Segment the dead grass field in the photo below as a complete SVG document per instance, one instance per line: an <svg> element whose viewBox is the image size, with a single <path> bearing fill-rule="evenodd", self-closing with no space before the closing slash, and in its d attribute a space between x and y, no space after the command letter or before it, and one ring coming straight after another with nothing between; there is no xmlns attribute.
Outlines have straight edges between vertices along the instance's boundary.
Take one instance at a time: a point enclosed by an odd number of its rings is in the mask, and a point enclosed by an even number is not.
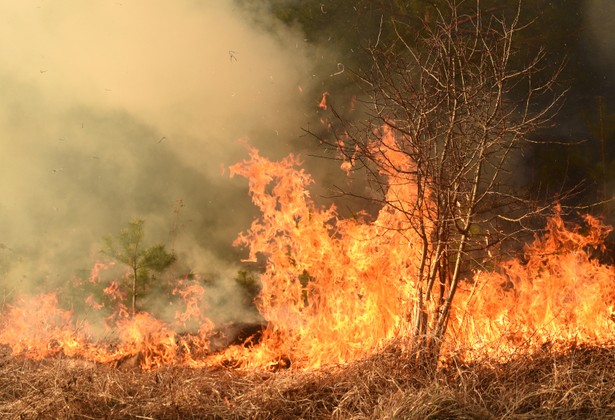
<svg viewBox="0 0 615 420"><path fill-rule="evenodd" d="M37 361L11 355L7 349L0 350L0 417L15 419L50 418L89 418L162 419L229 418L285 419L298 418L371 419L450 419L501 419L569 418L596 419L615 418L615 346L594 347L570 345L565 351L542 352L501 363L486 360L470 363L450 362L434 373L412 365L404 354L393 347L368 359L343 366L334 366L311 371L288 370L275 372L243 371L219 367L200 369L172 366L153 371L143 371L137 368L119 368L61 357Z"/></svg>

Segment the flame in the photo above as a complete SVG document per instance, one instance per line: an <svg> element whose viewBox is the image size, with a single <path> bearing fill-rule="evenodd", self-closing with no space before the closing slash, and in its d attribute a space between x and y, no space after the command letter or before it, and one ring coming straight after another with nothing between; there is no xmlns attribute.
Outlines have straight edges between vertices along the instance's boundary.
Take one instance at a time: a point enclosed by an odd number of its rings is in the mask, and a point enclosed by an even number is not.
<svg viewBox="0 0 615 420"><path fill-rule="evenodd" d="M318 107L324 110L326 110L328 109L327 100L328 95L329 97L329 93L330 92L327 91L323 92L321 101L320 102L318 105Z"/></svg>
<svg viewBox="0 0 615 420"><path fill-rule="evenodd" d="M399 175L395 168L413 168L406 154L399 152L390 130L383 129L375 154L383 160L380 167L389 180L386 201L399 205L383 208L372 222L365 215L350 219L339 219L335 207L319 208L311 201L307 188L314 180L299 167L300 161L293 155L279 162L270 162L252 149L248 160L231 168L231 174L248 177L253 203L262 211L262 217L254 222L248 232L240 235L236 244L249 248L249 261L256 261L259 255L266 258L266 269L261 278L263 287L258 301L259 309L269 324L262 346L292 361L293 366L309 368L326 363L339 363L370 354L394 337L402 337L407 334L416 285L414 278L417 268L419 241L409 228L408 212L395 210L417 197L416 185L407 179L407 173ZM445 353L453 351L472 358L487 354L500 355L538 348L543 345L563 341L603 343L613 339L615 330L615 269L592 258L592 250L603 250L605 237L612 231L593 216L585 216L583 226L565 224L557 206L556 212L547 222L546 234L527 246L523 258L498 263L493 272L479 272L464 281L456 299Z"/></svg>
<svg viewBox="0 0 615 420"><path fill-rule="evenodd" d="M476 273L472 287L468 282L460 298L455 324L451 332L457 346L476 356L481 353L500 355L516 351L520 348L535 348L539 346L573 342L598 344L611 341L615 335L615 267L600 264L597 259L591 259L592 251L604 251L604 241L612 229L593 216L584 216L584 225L566 224L561 217L560 208L556 206L556 212L547 222L546 235L535 238L534 242L526 246L523 259L515 259L502 263L498 272ZM470 290L474 285L480 289L473 295Z"/></svg>
<svg viewBox="0 0 615 420"><path fill-rule="evenodd" d="M258 253L267 257L267 268L261 279L263 285L258 304L260 312L269 323L264 345L272 345L299 367L312 367L327 363L342 362L369 354L395 336L403 322L414 285L409 281L417 260L417 248L389 228L390 213L384 210L375 223L368 223L360 219L341 220L333 207L318 209L310 199L306 187L314 181L304 171L293 169L300 162L293 156L276 163L263 158L253 148L250 160L231 168L231 173L248 177L253 201L263 213L263 217L253 223L248 233L241 235L235 244L248 246L250 260L255 261Z"/></svg>
<svg viewBox="0 0 615 420"><path fill-rule="evenodd" d="M14 354L23 354L32 359L40 359L61 355L81 358L101 363L121 364L129 359L145 369L151 369L170 364L196 364L195 358L201 357L209 351L209 337L214 327L212 322L203 316L198 306L201 302L203 291L201 286L181 279L175 292L184 298L185 310L176 312L176 322L172 324L165 323L146 312L141 312L131 317L125 304L120 300L112 314L105 318L106 334L101 341L90 324L86 320L79 321L72 311L63 309L59 306L57 294L50 293L33 296L22 296L4 312L0 328L0 344L9 346ZM191 319L197 319L200 326L195 334L181 334L177 332ZM110 285L104 289L104 293L115 299L125 298L119 291L118 282L113 280ZM86 302L97 311L105 306L95 301L92 295L87 295ZM97 263L93 271L110 266Z"/></svg>
<svg viewBox="0 0 615 420"><path fill-rule="evenodd" d="M23 296L18 299L16 304L9 306L3 317L2 327L0 331L0 343L8 345L14 354L26 353L30 357L34 359L41 359L63 353L69 356L74 356L79 348L84 346L86 338L72 319L72 312L59 308L56 293L40 294L35 297L27 297Z"/></svg>
<svg viewBox="0 0 615 420"><path fill-rule="evenodd" d="M362 213L346 219L340 217L335 206L318 207L310 197L309 186L315 181L300 167L301 162L294 154L276 163L261 156L256 149L250 149L248 159L231 167L229 173L247 178L252 200L262 213L234 243L247 248L249 261L263 261L266 267L260 277L262 288L256 303L267 325L260 343L218 350L212 343L219 332L205 315L203 302L207 291L198 280L178 279L172 296L182 299L172 320L163 321L151 313L140 312L131 318L121 284L126 280L110 274L111 264L96 263L85 284L98 289L100 293L86 295L87 306L104 318L104 334L71 311L60 307L56 293L22 297L6 307L0 321L0 343L10 347L13 353L37 359L62 355L118 365L132 361L147 370L174 363L195 366L225 365L246 368L311 368L332 363L343 363L372 354L395 338L407 338L417 286L415 278L419 256L418 238L412 236L409 214L388 205L373 216ZM492 355L499 357L564 341L599 343L613 341L615 329L615 267L602 264L593 254L604 250L604 240L612 229L593 216L585 216L581 225L564 222L559 207L547 221L546 233L527 245L522 256L497 264L491 272L481 271L462 282L452 312L443 358L452 352L471 358ZM406 178L399 179L394 167L412 168L407 156L399 152L392 134L384 128L378 145L371 151L382 159L381 170L390 183L386 196L387 202L403 204L417 196L416 186ZM347 171L355 164L351 159L344 167Z"/></svg>

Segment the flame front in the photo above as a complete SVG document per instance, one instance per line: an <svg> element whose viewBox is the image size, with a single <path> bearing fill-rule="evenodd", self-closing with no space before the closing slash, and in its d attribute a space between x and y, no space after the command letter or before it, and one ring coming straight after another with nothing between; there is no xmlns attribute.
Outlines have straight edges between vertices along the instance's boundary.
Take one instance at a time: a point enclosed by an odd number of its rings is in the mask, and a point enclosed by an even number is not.
<svg viewBox="0 0 615 420"><path fill-rule="evenodd" d="M340 219L334 207L317 208L310 199L307 187L313 180L303 171L296 168L300 162L292 156L280 162L270 162L252 149L250 160L232 168L232 173L248 177L253 201L263 214L236 243L248 247L253 261L261 254L266 260L266 272L261 276L263 287L258 306L269 325L264 343L271 353L288 357L296 366L313 367L325 363L340 363L372 353L392 338L406 336L411 320L420 242L409 227L408 213L389 206L381 210L373 222L364 217ZM523 349L531 350L550 342L565 341L600 343L612 341L615 330L615 269L590 257L592 250L603 250L605 237L612 231L595 217L585 216L585 226L565 225L558 211L548 222L545 236L526 246L525 255L520 259L504 261L492 272L478 272L464 283L458 294L452 317L446 351L462 351L467 357L509 354ZM415 185L388 174L390 183L386 199L394 203L410 202L416 193ZM386 142L390 133L385 133L382 158L407 168L410 162L397 162L407 158Z"/></svg>
<svg viewBox="0 0 615 420"><path fill-rule="evenodd" d="M489 353L502 355L523 348L532 349L546 344L569 343L587 343L598 344L612 342L615 337L615 267L601 264L595 259L590 258L592 251L604 250L604 241L613 228L603 225L597 218L588 215L584 217L585 226L572 225L567 227L558 212L548 220L546 234L542 237L536 237L533 243L526 246L524 258L504 262L496 273L476 273L473 285L466 284L457 306L456 319L451 332L455 345L474 355ZM473 286L479 290L472 294Z"/></svg>
<svg viewBox="0 0 615 420"><path fill-rule="evenodd" d="M253 223L248 233L240 236L236 244L249 246L251 260L255 261L259 253L267 259L265 274L261 275L262 289L258 302L259 309L269 324L264 345L273 345L283 355L290 358L295 365L306 367L318 366L323 363L342 362L369 354L395 336L403 323L413 289L412 274L416 269L417 253L413 244L381 222L391 216L385 211L375 223L369 223L361 218L342 220L338 218L335 208L318 209L312 201L306 188L313 180L304 172L293 168L299 163L293 156L276 163L261 157L256 150L251 150L251 160L231 168L232 173L248 177L253 200L263 213L263 217Z"/></svg>
<svg viewBox="0 0 615 420"><path fill-rule="evenodd" d="M77 322L72 312L58 308L57 296L51 294L21 298L8 307L2 318L0 343L9 346L14 353L38 359L62 354L103 363L117 363L133 357L145 369L173 363L204 366L234 361L235 366L254 368L292 366L298 368L311 368L330 363L343 363L372 354L393 339L407 337L415 298L417 265L420 258L417 238L412 236L408 214L387 206L372 218L365 214L345 219L339 217L335 207L317 207L307 191L313 179L299 167L300 161L293 155L279 162L269 161L252 148L249 159L231 168L231 174L248 178L252 200L263 214L236 240L236 245L247 247L250 261L263 261L266 267L260 277L262 288L256 303L267 325L260 343L247 346L235 346L219 351L209 344L216 326L203 315L201 303L206 290L197 283L181 279L174 293L185 301L172 322L164 322L145 312L130 317L116 281L98 285L99 273L107 269L107 265L95 265L88 284L97 285L115 306L105 320L107 332L102 340L86 322ZM464 281L456 297L443 356L453 351L470 358L488 354L503 355L561 341L604 343L613 341L615 329L615 269L592 258L592 251L603 249L604 239L611 229L592 216L585 216L584 226L566 225L557 212L548 222L546 234L525 247L525 256L500 263L492 272L480 271ZM410 182L397 182L392 174L386 174L391 182L386 197L389 202L403 202L416 195L416 187ZM405 156L395 154L385 135L383 155L390 163ZM92 310L102 310L103 304L88 294L87 301ZM398 162L406 167L410 162Z"/></svg>

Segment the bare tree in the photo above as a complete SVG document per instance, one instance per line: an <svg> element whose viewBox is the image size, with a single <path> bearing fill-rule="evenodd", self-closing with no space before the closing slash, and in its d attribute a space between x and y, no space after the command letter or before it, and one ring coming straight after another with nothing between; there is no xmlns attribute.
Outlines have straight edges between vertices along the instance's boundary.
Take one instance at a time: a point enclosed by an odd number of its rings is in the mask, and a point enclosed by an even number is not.
<svg viewBox="0 0 615 420"><path fill-rule="evenodd" d="M372 199L379 200L384 208L402 215L403 223L391 226L421 249L421 259L417 265L415 306L408 311L413 333L412 348L427 361L437 359L449 319L456 291L463 274L486 265L505 241L524 229L524 223L534 212L514 181L516 172L523 169L518 160L519 153L529 134L542 127L556 114L563 92L555 83L559 68L549 75L545 74L545 52L539 49L531 58L526 58L526 52L515 48L514 42L526 25L520 23L520 5L512 17L505 18L481 13L480 1L468 12L462 12L458 2L451 0L417 32L398 19L390 22L396 37L388 43L381 39L371 51L372 67L360 76L368 94L368 119L360 125L350 122L335 112L330 128L332 136L312 133L329 146L337 148L348 170L365 170L369 175Z"/></svg>

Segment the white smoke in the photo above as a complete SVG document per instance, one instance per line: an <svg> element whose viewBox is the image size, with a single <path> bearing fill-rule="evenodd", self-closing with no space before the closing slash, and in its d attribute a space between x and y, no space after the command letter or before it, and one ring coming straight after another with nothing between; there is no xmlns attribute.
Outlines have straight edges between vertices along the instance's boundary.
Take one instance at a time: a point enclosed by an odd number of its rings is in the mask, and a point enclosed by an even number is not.
<svg viewBox="0 0 615 420"><path fill-rule="evenodd" d="M230 180L223 168L247 156L244 141L248 141L275 158L291 151L315 99L303 95L312 82L309 50L300 33L273 25L274 31L257 25L230 0L206 1L101 0L52 2L43 0L0 1L0 159L0 285L3 295L44 282L61 283L100 257L103 236L113 234L133 218L145 218L148 240L170 243L190 268L230 276L236 258L230 244L238 232L248 227L252 212L245 180Z"/></svg>

